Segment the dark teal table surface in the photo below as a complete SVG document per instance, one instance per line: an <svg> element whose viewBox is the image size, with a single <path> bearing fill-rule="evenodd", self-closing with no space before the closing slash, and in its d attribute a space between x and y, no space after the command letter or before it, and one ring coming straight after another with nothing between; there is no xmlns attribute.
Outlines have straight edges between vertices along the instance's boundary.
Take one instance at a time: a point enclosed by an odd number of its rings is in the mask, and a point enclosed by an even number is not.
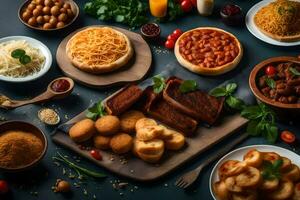
<svg viewBox="0 0 300 200"><path fill-rule="evenodd" d="M69 97L63 100L53 101L44 105L31 105L10 111L0 111L0 115L8 119L19 119L32 122L45 131L49 140L49 147L46 155L40 165L28 172L16 175L0 173L0 179L5 179L9 182L12 191L8 197L0 197L0 199L28 200L35 199L45 200L64 199L77 199L75 200L92 199L95 194L96 199L142 199L146 200L159 199L198 199L209 200L214 199L210 196L208 181L213 164L206 168L193 188L186 191L176 188L174 185L175 180L183 173L194 168L220 148L226 143L230 142L230 138L227 139L167 176L155 182L149 183L138 183L117 176L82 159L80 164L101 172L107 173L108 177L103 180L89 180L79 188L73 187L72 193L65 195L57 194L52 192L51 188L55 183L57 179L66 179L73 183L79 180L70 180L67 175L63 175L63 166L58 167L52 162L52 157L58 151L70 156L71 159L75 154L53 144L50 135L53 129L40 123L37 117L37 111L44 106L56 109L64 122L71 118L94 102L119 88L112 88L103 90L91 89L81 85L76 84L73 94ZM20 99L33 97L43 91L51 80L62 75L55 61L56 49L62 39L71 32L81 27L96 24L101 24L103 23L84 14L82 10L85 0L76 0L81 9L80 17L72 26L67 29L60 32L49 33L34 31L21 24L17 16L17 11L22 1L12 0L1 0L0 11L0 38L8 36L19 35L29 36L38 39L47 45L51 51L53 56L53 64L50 71L43 77L38 80L29 83L15 84L11 84L0 82L0 93L3 93L13 98ZM196 14L196 12L169 23L161 24L162 30L162 36L166 37L170 32L177 28L184 30L188 30L200 26L213 26L221 28L231 32L237 36L243 45L244 49L244 55L242 60L236 70L225 75L206 79L217 84L221 83L236 76L242 71L248 72L259 62L270 57L286 55L293 56L299 55L300 51L299 47L278 47L267 44L257 39L249 33L245 26L235 28L226 26L221 22L217 12L221 6L225 1L217 0L214 16L208 17L202 17ZM176 60L173 53L165 51L163 47L160 53L158 45L151 45L153 60L152 68L148 76L151 76L160 72L167 64ZM284 123L280 124L280 130L288 129L296 133L300 136L299 119L295 119L296 123ZM234 2L241 6L245 12L258 1L256 0L241 0ZM266 144L265 140L261 138L249 138L239 146L255 144ZM129 184L124 190L115 190L111 185L116 181L128 182ZM244 78L244 83L238 83L248 85L248 75ZM281 143L276 143L276 145L288 147ZM112 24L119 26L119 24ZM87 194L83 191L86 190Z"/></svg>

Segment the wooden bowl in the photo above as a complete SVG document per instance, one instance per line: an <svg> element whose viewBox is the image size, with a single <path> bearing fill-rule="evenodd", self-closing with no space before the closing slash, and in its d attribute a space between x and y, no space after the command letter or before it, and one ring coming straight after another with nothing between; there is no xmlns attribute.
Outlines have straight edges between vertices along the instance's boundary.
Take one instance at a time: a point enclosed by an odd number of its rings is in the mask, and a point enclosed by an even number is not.
<svg viewBox="0 0 300 200"><path fill-rule="evenodd" d="M12 130L16 130L16 129L33 133L36 136L42 141L43 145L43 150L40 156L33 161L32 163L22 166L15 168L4 168L0 167L0 171L11 172L18 172L27 170L35 166L41 161L45 154L46 153L48 144L47 139L44 133L38 128L34 125L30 123L23 121L7 121L0 124L0 134L6 131Z"/></svg>
<svg viewBox="0 0 300 200"><path fill-rule="evenodd" d="M32 1L33 0L27 0L21 5L18 11L18 16L20 21L26 26L32 29L43 31L55 31L63 29L69 26L78 18L80 10L77 4L72 0L63 0L61 1L65 3L69 3L74 14L74 16L72 20L67 24L64 26L60 28L44 29L40 27L37 27L29 25L29 24L22 19L22 15L23 11Z"/></svg>
<svg viewBox="0 0 300 200"><path fill-rule="evenodd" d="M300 116L300 105L299 103L293 104L287 104L276 101L265 96L264 95L259 89L257 85L258 77L262 76L264 72L264 68L268 65L273 64L278 64L284 62L294 61L298 62L300 61L299 59L295 57L290 57L285 56L281 57L276 57L268 59L260 63L254 67L250 74L249 81L249 85L253 93L257 99L259 101L264 103L272 108L276 113L280 119L291 119Z"/></svg>

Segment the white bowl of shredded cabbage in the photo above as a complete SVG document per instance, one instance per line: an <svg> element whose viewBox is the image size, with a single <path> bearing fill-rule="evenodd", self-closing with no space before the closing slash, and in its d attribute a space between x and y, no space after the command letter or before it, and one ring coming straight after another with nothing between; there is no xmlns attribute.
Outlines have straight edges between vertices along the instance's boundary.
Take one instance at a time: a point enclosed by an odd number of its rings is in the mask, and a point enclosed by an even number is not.
<svg viewBox="0 0 300 200"><path fill-rule="evenodd" d="M0 80L10 82L26 82L34 80L42 76L47 73L51 66L52 62L52 56L50 51L46 45L39 41L35 39L29 37L23 36L12 36L8 37L0 38Z"/></svg>

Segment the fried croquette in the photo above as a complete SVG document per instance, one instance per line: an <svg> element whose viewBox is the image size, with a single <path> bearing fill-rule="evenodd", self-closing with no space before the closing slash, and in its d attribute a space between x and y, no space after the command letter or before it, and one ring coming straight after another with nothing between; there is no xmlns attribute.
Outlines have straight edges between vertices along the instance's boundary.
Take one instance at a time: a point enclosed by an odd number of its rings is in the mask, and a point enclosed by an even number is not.
<svg viewBox="0 0 300 200"><path fill-rule="evenodd" d="M94 139L94 146L98 149L105 150L110 149L110 143L111 137L107 136L102 136L98 134L99 135L94 136L93 141Z"/></svg>
<svg viewBox="0 0 300 200"><path fill-rule="evenodd" d="M95 122L95 126L99 134L105 136L113 135L117 133L119 131L120 127L120 121L117 116L107 115L100 118Z"/></svg>
<svg viewBox="0 0 300 200"><path fill-rule="evenodd" d="M84 119L76 123L71 127L69 131L69 135L72 140L76 142L83 142L90 139L96 132L95 124L93 120L89 119Z"/></svg>
<svg viewBox="0 0 300 200"><path fill-rule="evenodd" d="M135 131L135 126L138 120L145 117L143 113L139 111L133 110L131 110L121 115L120 118L121 131L128 133L134 133Z"/></svg>
<svg viewBox="0 0 300 200"><path fill-rule="evenodd" d="M129 152L132 148L133 144L133 138L129 135L125 133L119 133L111 138L110 142L110 146L114 153L121 154Z"/></svg>

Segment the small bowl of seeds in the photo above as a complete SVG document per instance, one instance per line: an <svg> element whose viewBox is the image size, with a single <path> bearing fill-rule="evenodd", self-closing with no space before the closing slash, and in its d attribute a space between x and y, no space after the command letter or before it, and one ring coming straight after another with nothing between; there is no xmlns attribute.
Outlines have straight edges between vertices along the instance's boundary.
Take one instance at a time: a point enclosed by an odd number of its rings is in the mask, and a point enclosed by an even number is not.
<svg viewBox="0 0 300 200"><path fill-rule="evenodd" d="M52 110L54 109L47 108L43 108L38 111L38 118L44 123L48 125L53 125L51 126L59 124L60 120L60 118L56 111Z"/></svg>

